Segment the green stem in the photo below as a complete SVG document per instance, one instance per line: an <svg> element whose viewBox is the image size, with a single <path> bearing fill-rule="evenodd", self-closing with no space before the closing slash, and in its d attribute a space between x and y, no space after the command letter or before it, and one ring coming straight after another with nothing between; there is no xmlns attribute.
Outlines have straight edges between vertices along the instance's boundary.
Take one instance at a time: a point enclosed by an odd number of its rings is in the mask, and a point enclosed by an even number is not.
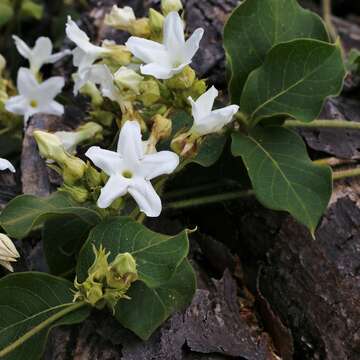
<svg viewBox="0 0 360 360"><path fill-rule="evenodd" d="M287 120L284 124L285 127L296 128L331 128L352 129L356 129L360 130L360 122L351 121L343 120L315 120L309 123L302 122L297 120Z"/></svg>
<svg viewBox="0 0 360 360"><path fill-rule="evenodd" d="M184 200L172 202L168 203L165 207L167 209L180 209L199 206L207 205L225 201L235 200L252 196L255 194L253 190L247 190L245 191L232 192L215 195L201 197Z"/></svg>
<svg viewBox="0 0 360 360"><path fill-rule="evenodd" d="M55 314L36 326L12 343L0 351L0 358L4 357L13 351L24 343L32 337L40 332L53 323L59 319L72 312L88 304L84 302L77 302L79 303L70 304L69 306Z"/></svg>
<svg viewBox="0 0 360 360"><path fill-rule="evenodd" d="M348 178L360 176L360 168L354 168L356 169L343 170L334 172L333 175L333 179L334 181L343 179Z"/></svg>
<svg viewBox="0 0 360 360"><path fill-rule="evenodd" d="M337 33L334 27L332 20L332 11L331 0L322 0L323 13L323 17L327 27L332 40L336 41L337 37Z"/></svg>

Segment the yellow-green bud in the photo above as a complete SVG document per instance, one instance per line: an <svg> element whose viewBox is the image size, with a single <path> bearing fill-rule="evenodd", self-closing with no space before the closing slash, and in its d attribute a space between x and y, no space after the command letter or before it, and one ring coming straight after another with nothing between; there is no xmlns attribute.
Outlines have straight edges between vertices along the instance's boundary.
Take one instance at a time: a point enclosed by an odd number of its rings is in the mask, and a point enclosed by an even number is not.
<svg viewBox="0 0 360 360"><path fill-rule="evenodd" d="M71 185L83 178L86 171L87 167L86 163L79 158L76 157L71 155L67 154L67 156L65 160L64 160L62 164L60 164L63 170L63 178L65 183L69 185Z"/></svg>
<svg viewBox="0 0 360 360"><path fill-rule="evenodd" d="M91 166L89 162L87 164L87 168L85 174L85 180L89 188L92 189L102 186L103 184L101 173Z"/></svg>
<svg viewBox="0 0 360 360"><path fill-rule="evenodd" d="M165 83L170 89L177 90L183 90L191 88L194 83L196 78L196 74L194 70L189 66L186 66L182 72L176 75L170 79L165 81Z"/></svg>
<svg viewBox="0 0 360 360"><path fill-rule="evenodd" d="M155 115L153 119L152 134L158 141L161 140L167 139L171 136L172 128L172 121L169 119L165 117L158 114L156 115Z"/></svg>
<svg viewBox="0 0 360 360"><path fill-rule="evenodd" d="M37 143L39 150L41 156L46 159L50 159L62 164L65 160L67 156L66 152L60 139L55 135L51 133L44 131L38 130L33 131L33 135Z"/></svg>
<svg viewBox="0 0 360 360"><path fill-rule="evenodd" d="M117 255L115 259L110 265L110 270L107 274L107 282L110 287L120 289L128 287L130 284L138 279L138 276L136 262L132 255L129 253L123 253Z"/></svg>
<svg viewBox="0 0 360 360"><path fill-rule="evenodd" d="M93 282L91 285L91 286L86 293L86 301L93 306L97 306L96 305L100 300L102 300L104 294L103 293L102 284Z"/></svg>
<svg viewBox="0 0 360 360"><path fill-rule="evenodd" d="M157 34L162 33L164 22L164 16L159 12L152 8L150 8L149 13L149 18L150 28L152 33Z"/></svg>
<svg viewBox="0 0 360 360"><path fill-rule="evenodd" d="M133 70L127 68L123 66L114 74L115 83L120 89L125 90L129 89L133 91L136 95L140 93L140 85L141 83L144 79L144 77L140 75Z"/></svg>
<svg viewBox="0 0 360 360"><path fill-rule="evenodd" d="M195 80L194 84L191 87L191 88L184 92L183 96L186 100L187 102L188 97L192 97L194 99L198 99L201 95L205 93L207 89L206 81L204 80Z"/></svg>
<svg viewBox="0 0 360 360"><path fill-rule="evenodd" d="M83 203L87 201L89 197L89 193L88 190L81 186L76 186L64 184L63 183L62 187L58 188L58 191L63 192L69 193L74 200L79 203Z"/></svg>
<svg viewBox="0 0 360 360"><path fill-rule="evenodd" d="M171 143L171 148L173 151L181 156L185 157L190 158L196 155L198 147L199 141L202 139L198 136L189 131L185 133L180 133L179 135L175 136Z"/></svg>
<svg viewBox="0 0 360 360"><path fill-rule="evenodd" d="M105 16L105 24L120 30L129 31L129 29L131 25L136 19L133 9L131 7L127 6L120 8L115 5L112 8L111 12Z"/></svg>
<svg viewBox="0 0 360 360"><path fill-rule="evenodd" d="M122 45L117 45L114 41L106 40L102 43L102 47L106 48L106 49L110 50L105 56L110 62L110 66L122 66L127 65L131 62L132 56L131 52L128 50L126 46Z"/></svg>
<svg viewBox="0 0 360 360"><path fill-rule="evenodd" d="M166 15L173 11L177 12L183 9L183 6L181 0L161 0L161 6L162 12Z"/></svg>
<svg viewBox="0 0 360 360"><path fill-rule="evenodd" d="M0 76L2 76L2 74L6 66L6 61L4 57L0 54Z"/></svg>
<svg viewBox="0 0 360 360"><path fill-rule="evenodd" d="M105 249L101 246L100 247L98 251L95 246L94 244L93 246L93 250L95 257L95 259L92 265L88 270L88 274L91 279L100 282L106 279L106 275L108 271L108 258L110 254L111 253L107 253Z"/></svg>
<svg viewBox="0 0 360 360"><path fill-rule="evenodd" d="M104 126L107 127L111 127L112 124L115 118L114 114L112 112L101 110L97 110L95 111L91 111L90 114L91 118L96 121L100 123Z"/></svg>
<svg viewBox="0 0 360 360"><path fill-rule="evenodd" d="M147 107L152 105L159 101L161 97L160 92L159 86L156 80L151 79L143 81L140 85L140 91L141 95L139 97L140 101L142 101L145 107L146 106Z"/></svg>
<svg viewBox="0 0 360 360"><path fill-rule="evenodd" d="M96 86L95 84L88 82L78 91L83 95L88 96L91 98L91 102L94 107L99 107L103 104L104 100L100 91Z"/></svg>
<svg viewBox="0 0 360 360"><path fill-rule="evenodd" d="M151 33L150 24L149 19L145 18L142 18L132 22L130 27L128 31L133 35L139 37L147 38L150 37Z"/></svg>

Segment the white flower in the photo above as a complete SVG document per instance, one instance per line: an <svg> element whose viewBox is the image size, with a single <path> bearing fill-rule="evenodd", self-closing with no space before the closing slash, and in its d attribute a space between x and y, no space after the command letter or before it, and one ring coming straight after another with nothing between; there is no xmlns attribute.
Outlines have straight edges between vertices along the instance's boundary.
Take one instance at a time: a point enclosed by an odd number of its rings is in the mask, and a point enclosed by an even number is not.
<svg viewBox="0 0 360 360"><path fill-rule="evenodd" d="M161 0L161 8L164 14L166 15L171 12L174 11L178 12L179 11L183 9L183 6L181 0Z"/></svg>
<svg viewBox="0 0 360 360"><path fill-rule="evenodd" d="M142 74L147 75L151 75L159 79L168 79L182 71L185 67L191 63L192 59L199 48L199 44L203 36L204 30L200 28L195 31L189 39L185 42L184 31L184 25L182 20L177 12L172 12L165 18L163 44L137 37L132 37L127 41L126 45L133 55L143 61L146 65L141 67Z"/></svg>
<svg viewBox="0 0 360 360"><path fill-rule="evenodd" d="M73 60L74 66L78 67L80 70L85 68L91 65L98 59L102 57L106 54L110 52L110 50L105 48L100 47L92 44L89 38L85 32L81 30L69 15L66 26L66 34L69 39L74 42L77 46L73 51Z"/></svg>
<svg viewBox="0 0 360 360"><path fill-rule="evenodd" d="M11 262L16 262L17 260L20 256L16 248L11 240L8 236L4 234L0 234L0 265L4 267L8 270L12 272L13 270L13 266L12 268Z"/></svg>
<svg viewBox="0 0 360 360"><path fill-rule="evenodd" d="M36 75L44 64L53 63L58 61L65 56L71 53L69 50L66 50L58 53L52 54L53 49L53 45L50 39L46 37L40 37L36 40L35 47L31 48L21 39L15 35L13 37L17 49L20 54L29 61L31 71Z"/></svg>
<svg viewBox="0 0 360 360"><path fill-rule="evenodd" d="M14 167L8 160L1 158L0 159L0 169L1 171L5 170L9 170L14 173L16 172L15 168Z"/></svg>
<svg viewBox="0 0 360 360"><path fill-rule="evenodd" d="M102 64L95 64L97 65L92 65L83 69L79 70L75 77L74 94L77 95L80 89L87 83L91 83L96 85L100 85L100 89L103 96L108 98L114 101L118 98L119 94L117 89L114 84L114 77L109 69L106 65Z"/></svg>
<svg viewBox="0 0 360 360"><path fill-rule="evenodd" d="M133 10L131 7L127 6L120 8L115 5L114 4L110 13L106 15L105 20L105 24L113 27L126 30L136 18Z"/></svg>
<svg viewBox="0 0 360 360"><path fill-rule="evenodd" d="M94 164L105 172L109 176L109 180L103 189L97 203L100 209L109 207L116 198L123 196L128 193L133 197L139 206L140 210L150 217L156 217L160 215L162 207L160 198L154 189L150 181L158 176L171 173L175 170L179 163L179 158L175 153L168 151L162 151L152 154L144 154L143 143L142 144L140 125L135 121L126 121L122 129L119 138L117 152L102 149L98 147L92 147L87 151L86 156L91 159Z"/></svg>
<svg viewBox="0 0 360 360"><path fill-rule="evenodd" d="M220 131L224 126L231 122L233 117L239 110L239 106L235 105L231 105L224 108L219 109L212 111L213 106L214 102L218 95L217 89L213 86L207 92L202 95L195 102L190 96L188 99L192 106L192 114L194 119L194 123L192 127L191 132L201 136Z"/></svg>
<svg viewBox="0 0 360 360"><path fill-rule="evenodd" d="M20 95L13 97L6 101L5 106L6 110L13 113L24 116L25 124L31 116L37 113L45 113L60 116L64 113L64 107L53 99L61 92L64 85L64 78L60 77L53 77L39 84L30 69L20 68L18 72L17 81L17 87Z"/></svg>
<svg viewBox="0 0 360 360"><path fill-rule="evenodd" d="M130 89L137 94L139 94L140 90L140 84L144 79L144 78L133 70L128 68L124 66L122 66L114 75L115 82L118 86L122 88L126 88Z"/></svg>

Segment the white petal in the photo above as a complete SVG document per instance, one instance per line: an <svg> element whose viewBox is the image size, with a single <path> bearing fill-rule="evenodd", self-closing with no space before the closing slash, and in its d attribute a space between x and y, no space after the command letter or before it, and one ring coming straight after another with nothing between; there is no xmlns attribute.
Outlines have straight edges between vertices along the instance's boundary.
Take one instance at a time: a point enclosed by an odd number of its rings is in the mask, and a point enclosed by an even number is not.
<svg viewBox="0 0 360 360"><path fill-rule="evenodd" d="M156 42L149 40L133 36L126 42L126 46L133 55L147 64L150 63L161 63L165 64L166 63L170 64L170 60L167 52L164 46Z"/></svg>
<svg viewBox="0 0 360 360"><path fill-rule="evenodd" d="M70 16L69 15L67 20L66 27L66 34L69 39L75 43L78 47L82 48L87 46L90 41L90 39L85 32L80 29L76 23L72 20Z"/></svg>
<svg viewBox="0 0 360 360"><path fill-rule="evenodd" d="M32 50L31 58L29 59L30 61L30 66L32 71L36 73L38 71L39 71L42 66L43 65L48 62L48 60L52 52L53 47L52 43L50 39L46 37L39 37L36 41L34 48Z"/></svg>
<svg viewBox="0 0 360 360"><path fill-rule="evenodd" d="M171 66L166 66L154 63L152 63L145 65L141 66L140 70L143 75L149 75L161 80L171 79L170 78L174 76L173 69Z"/></svg>
<svg viewBox="0 0 360 360"><path fill-rule="evenodd" d="M200 44L200 42L204 34L204 30L201 28L199 28L195 30L195 31L187 41L184 47L184 56L186 61L191 62L192 59L195 55L199 48Z"/></svg>
<svg viewBox="0 0 360 360"><path fill-rule="evenodd" d="M29 104L28 99L21 95L17 96L15 96L10 98L10 99L5 102L5 109L10 112L19 115L23 115L27 112L29 108Z"/></svg>
<svg viewBox="0 0 360 360"><path fill-rule="evenodd" d="M162 208L161 200L160 198L149 181L144 180L140 178L135 178L137 179L132 180L130 185L128 189L129 194L132 196L137 203L141 211L145 213L149 217L157 217L160 215Z"/></svg>
<svg viewBox="0 0 360 360"><path fill-rule="evenodd" d="M64 57L71 54L72 52L72 51L67 49L67 50L62 51L57 53L55 53L49 56L47 62L50 63L54 63L58 61Z"/></svg>
<svg viewBox="0 0 360 360"><path fill-rule="evenodd" d="M141 160L140 169L141 175L144 176L145 180L151 180L161 175L167 174L171 174L175 170L179 164L179 159L178 155L173 152L169 151L163 151L152 154L146 155L142 161Z"/></svg>
<svg viewBox="0 0 360 360"><path fill-rule="evenodd" d="M140 126L137 121L126 121L122 128L119 136L118 145L117 151L129 166L133 165L135 166L138 164L139 160L143 158L143 151L142 138Z"/></svg>
<svg viewBox="0 0 360 360"><path fill-rule="evenodd" d="M213 85L209 90L200 96L195 102L191 99L189 98L190 103L191 101L192 106L193 114L195 121L195 122L200 121L211 113L214 103L214 102L218 95L218 91Z"/></svg>
<svg viewBox="0 0 360 360"><path fill-rule="evenodd" d="M9 262L5 261L1 261L0 259L0 266L1 266L7 269L8 271L13 272L14 270L12 266Z"/></svg>
<svg viewBox="0 0 360 360"><path fill-rule="evenodd" d="M97 202L97 206L100 208L106 208L111 205L113 201L127 193L129 181L125 179L119 175L112 175L109 179L105 186L102 188L100 196Z"/></svg>
<svg viewBox="0 0 360 360"><path fill-rule="evenodd" d="M58 131L53 134L60 140L63 145L64 149L71 154L75 154L76 152L76 148L79 142L79 135L77 132L69 131Z"/></svg>
<svg viewBox="0 0 360 360"><path fill-rule="evenodd" d="M20 94L20 95L24 95L25 97L30 98L33 96L34 92L36 92L39 86L39 84L31 70L23 67L19 69L17 77L17 87Z"/></svg>
<svg viewBox="0 0 360 360"><path fill-rule="evenodd" d="M1 233L0 236L0 256L2 256L16 258L20 257L20 256L14 244L10 238L6 235Z"/></svg>
<svg viewBox="0 0 360 360"><path fill-rule="evenodd" d="M44 103L48 102L56 97L61 91L65 84L65 81L63 77L53 77L48 79L39 85L37 96L35 98L41 103L45 102Z"/></svg>
<svg viewBox="0 0 360 360"><path fill-rule="evenodd" d="M166 16L164 24L164 44L167 50L172 51L179 51L183 47L185 43L184 30L184 25L183 21L178 13L179 12L171 12Z"/></svg>
<svg viewBox="0 0 360 360"><path fill-rule="evenodd" d="M227 107L213 111L211 114L204 118L198 123L193 125L193 130L200 135L204 135L220 131L223 127L232 121L233 117L239 110L239 106L235 105L232 105Z"/></svg>
<svg viewBox="0 0 360 360"><path fill-rule="evenodd" d="M57 116L62 116L64 113L64 106L61 104L55 101L52 101L48 103L43 105L38 108L37 112L42 113L44 113Z"/></svg>
<svg viewBox="0 0 360 360"><path fill-rule="evenodd" d="M15 45L18 51L24 58L29 59L31 55L32 52L28 45L21 39L18 36L14 35L13 34L13 39L15 43Z"/></svg>
<svg viewBox="0 0 360 360"><path fill-rule="evenodd" d="M120 173L123 164L123 160L121 158L118 153L112 151L106 150L96 146L92 146L94 147L89 148L85 155L99 168L105 172L108 176L114 175Z"/></svg>
<svg viewBox="0 0 360 360"><path fill-rule="evenodd" d="M15 168L14 167L8 160L0 158L0 170L9 170L14 173L16 172Z"/></svg>

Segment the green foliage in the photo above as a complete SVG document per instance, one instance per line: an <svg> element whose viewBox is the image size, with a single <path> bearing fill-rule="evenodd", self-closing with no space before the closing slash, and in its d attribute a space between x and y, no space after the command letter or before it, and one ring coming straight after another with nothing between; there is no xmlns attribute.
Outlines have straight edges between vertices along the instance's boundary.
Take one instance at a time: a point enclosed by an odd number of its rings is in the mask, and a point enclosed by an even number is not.
<svg viewBox="0 0 360 360"><path fill-rule="evenodd" d="M84 321L89 314L89 307L80 308L81 304L76 304L72 303L73 295L71 291L72 284L66 280L58 278L42 273L29 272L9 275L0 280L0 358L6 360L30 359L35 360L40 359L42 354L49 331L55 326L75 324ZM12 351L4 355L3 350L8 347L13 347ZM32 336L31 331L37 328L41 330Z"/></svg>
<svg viewBox="0 0 360 360"><path fill-rule="evenodd" d="M88 270L94 261L93 244L98 249L102 246L110 253L109 262L113 261L119 253L130 253L136 261L139 280L132 285L128 294L132 299L120 301L115 308L115 316L121 323L142 338L147 339L152 333L174 310L179 309L191 301L195 288L195 281L193 272L186 260L189 248L187 232L185 231L174 237L159 234L149 230L142 225L127 217L118 217L107 220L94 228L80 253L77 269L77 278L80 283L87 279Z"/></svg>
<svg viewBox="0 0 360 360"><path fill-rule="evenodd" d="M263 63L267 54L272 47L280 43L300 38L311 38L324 41L328 41L328 35L324 25L320 17L313 13L300 7L296 0L245 0L233 13L225 27L224 32L224 44L232 75L230 86L230 90L232 97L232 101L238 105L243 87L249 74Z"/></svg>
<svg viewBox="0 0 360 360"><path fill-rule="evenodd" d="M12 238L21 239L27 236L34 227L42 225L44 221L52 217L63 215L71 215L80 219L88 224L94 225L98 223L101 219L100 215L95 211L84 207L79 207L67 194L61 193L56 193L46 198L41 198L30 195L23 195L16 198L7 205L0 216L0 224Z"/></svg>
<svg viewBox="0 0 360 360"><path fill-rule="evenodd" d="M14 14L13 8L9 0L0 0L0 27L1 27L9 22L12 18Z"/></svg>
<svg viewBox="0 0 360 360"><path fill-rule="evenodd" d="M269 127L256 127L249 135L237 134L233 135L232 151L234 156L241 156L247 169L257 197L262 204L271 209L288 211L299 221L308 227L313 235L319 221L329 202L332 190L332 174L330 168L326 166L319 166L312 163L307 154L306 148L301 138L290 130L281 127L271 126Z"/></svg>
<svg viewBox="0 0 360 360"><path fill-rule="evenodd" d="M255 125L260 119L282 115L287 115L302 121L312 121L319 115L326 97L339 94L342 88L345 73L340 46L330 44L315 40L306 39L304 40L296 40L275 46L268 54L263 65L251 73L245 85L240 104L241 110L248 118L248 123Z"/></svg>
<svg viewBox="0 0 360 360"><path fill-rule="evenodd" d="M23 0L23 2L21 8L21 15L24 17L29 17L33 18L37 20L41 20L43 16L44 10L44 5L40 4L35 1L29 0Z"/></svg>

